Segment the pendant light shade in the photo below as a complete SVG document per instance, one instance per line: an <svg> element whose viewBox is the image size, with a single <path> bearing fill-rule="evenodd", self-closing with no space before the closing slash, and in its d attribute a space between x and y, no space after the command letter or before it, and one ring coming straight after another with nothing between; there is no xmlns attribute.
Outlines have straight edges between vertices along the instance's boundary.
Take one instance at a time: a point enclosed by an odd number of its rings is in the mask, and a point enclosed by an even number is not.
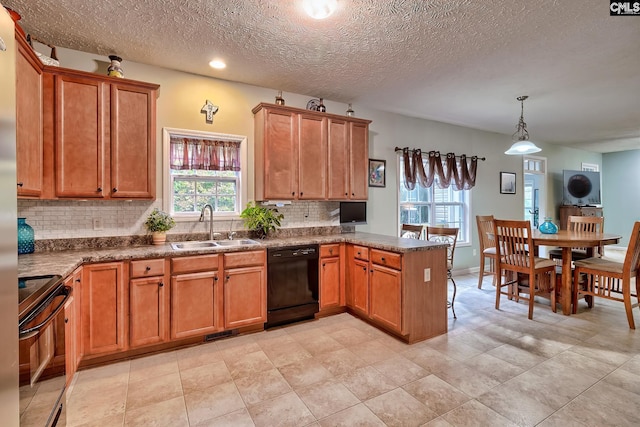
<svg viewBox="0 0 640 427"><path fill-rule="evenodd" d="M521 102L521 115L518 123L516 127L516 131L512 136L514 144L504 153L508 155L519 155L536 153L542 150L529 140L529 134L523 116L523 103L529 96L520 96L516 99Z"/></svg>

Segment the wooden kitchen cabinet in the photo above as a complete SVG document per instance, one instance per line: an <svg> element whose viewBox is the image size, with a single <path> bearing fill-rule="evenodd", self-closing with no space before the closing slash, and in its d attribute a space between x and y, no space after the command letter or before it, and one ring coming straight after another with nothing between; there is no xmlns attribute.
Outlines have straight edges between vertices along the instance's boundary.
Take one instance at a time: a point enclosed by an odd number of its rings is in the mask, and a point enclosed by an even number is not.
<svg viewBox="0 0 640 427"><path fill-rule="evenodd" d="M603 216L603 211L602 207L584 206L560 206L560 229L566 230L568 225L568 216L582 216L599 217Z"/></svg>
<svg viewBox="0 0 640 427"><path fill-rule="evenodd" d="M255 196L257 200L292 200L296 199L313 200L347 200L351 199L366 200L368 187L368 120L351 118L289 107L263 103L253 108L255 128Z"/></svg>
<svg viewBox="0 0 640 427"><path fill-rule="evenodd" d="M175 258L171 259L171 275L170 318L170 339L177 339L214 333L223 330L224 324L222 315L223 303L222 286L219 282L219 254Z"/></svg>
<svg viewBox="0 0 640 427"><path fill-rule="evenodd" d="M123 351L128 348L128 330L127 326L128 300L126 289L126 276L127 264L123 262L113 262L100 264L92 264L84 266L82 273L82 290L81 313L83 358Z"/></svg>
<svg viewBox="0 0 640 427"><path fill-rule="evenodd" d="M263 324L267 321L266 282L266 252L263 250L243 252L229 253L223 255L224 265L224 329L232 329L240 327Z"/></svg>
<svg viewBox="0 0 640 427"><path fill-rule="evenodd" d="M339 244L326 244L320 246L319 291L319 307L321 312L328 309L345 306L344 283L342 261L343 260L342 251L343 245Z"/></svg>
<svg viewBox="0 0 640 427"><path fill-rule="evenodd" d="M370 297L369 316L373 319L400 333L403 333L402 322L402 276L400 271L385 267L372 262L370 272L369 282L370 284Z"/></svg>
<svg viewBox="0 0 640 427"><path fill-rule="evenodd" d="M64 319L65 323L64 328L65 352L65 373L67 386L69 386L77 369L76 352L76 347L77 343L76 336L76 324L77 322L74 296L71 297L64 306Z"/></svg>
<svg viewBox="0 0 640 427"><path fill-rule="evenodd" d="M153 199L155 195L155 103L158 86L145 83L126 81L122 82L72 70L52 70L54 81L54 125L55 131L54 144L55 196L63 198L132 198Z"/></svg>
<svg viewBox="0 0 640 427"><path fill-rule="evenodd" d="M153 259L132 261L130 265L131 279L129 283L129 309L130 313L129 320L130 329L129 336L129 343L131 348L161 343L167 341L169 337L169 286L165 284L164 267L165 259Z"/></svg>
<svg viewBox="0 0 640 427"><path fill-rule="evenodd" d="M21 36L16 36L16 43L18 50L16 57L16 158L17 192L18 197L40 197L43 190L43 80L42 65L25 39Z"/></svg>

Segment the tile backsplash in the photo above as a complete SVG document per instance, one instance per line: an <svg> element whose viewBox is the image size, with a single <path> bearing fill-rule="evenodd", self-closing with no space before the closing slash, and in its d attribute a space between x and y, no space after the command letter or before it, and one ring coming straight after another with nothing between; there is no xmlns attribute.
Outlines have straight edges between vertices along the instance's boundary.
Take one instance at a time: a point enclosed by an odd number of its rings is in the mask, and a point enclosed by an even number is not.
<svg viewBox="0 0 640 427"><path fill-rule="evenodd" d="M143 225L147 216L155 207L162 208L162 201L75 201L53 200L36 200L18 199L18 217L25 217L28 224L34 228L36 240L47 239L64 239L69 238L143 235L147 232ZM277 208L280 213L284 214L282 228L313 227L339 225L339 202L327 202L295 201L290 205ZM168 233L199 233L208 231L208 222L203 223L195 221L181 221ZM242 221L238 219L232 220L214 220L214 231L224 232L244 229ZM102 230L94 230L94 221L100 223Z"/></svg>

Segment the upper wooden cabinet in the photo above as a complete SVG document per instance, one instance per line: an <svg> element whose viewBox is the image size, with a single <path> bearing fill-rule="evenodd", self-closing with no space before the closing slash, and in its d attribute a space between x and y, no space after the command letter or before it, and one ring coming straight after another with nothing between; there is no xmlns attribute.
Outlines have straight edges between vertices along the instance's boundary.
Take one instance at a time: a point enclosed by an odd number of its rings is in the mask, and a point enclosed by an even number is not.
<svg viewBox="0 0 640 427"><path fill-rule="evenodd" d="M17 57L17 170L18 196L51 199L61 198L128 199L155 199L155 177L156 153L155 120L158 85L111 77L58 67L43 66L23 39L17 36L19 53Z"/></svg>
<svg viewBox="0 0 640 427"><path fill-rule="evenodd" d="M18 50L16 62L16 132L17 148L16 152L17 170L17 195L23 197L40 197L43 190L43 80L42 66L31 48L21 36L16 38Z"/></svg>
<svg viewBox="0 0 640 427"><path fill-rule="evenodd" d="M264 103L253 108L255 123L255 196L257 200L279 199L288 200L367 200L368 129L369 120L359 119Z"/></svg>

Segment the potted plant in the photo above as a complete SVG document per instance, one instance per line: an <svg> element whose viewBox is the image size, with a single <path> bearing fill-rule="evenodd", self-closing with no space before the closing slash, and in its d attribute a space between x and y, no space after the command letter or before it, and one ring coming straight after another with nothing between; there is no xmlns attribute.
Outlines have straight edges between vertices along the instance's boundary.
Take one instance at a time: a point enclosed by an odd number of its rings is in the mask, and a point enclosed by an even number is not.
<svg viewBox="0 0 640 427"><path fill-rule="evenodd" d="M257 205L253 202L249 202L246 207L241 213L240 217L244 219L244 224L248 229L253 231L257 238L264 239L270 231L274 231L281 225L281 221L284 217L284 215L279 213L277 209L270 209Z"/></svg>
<svg viewBox="0 0 640 427"><path fill-rule="evenodd" d="M175 221L170 215L154 207L154 209L147 218L144 224L148 231L152 233L153 245L159 245L164 244L166 240L166 232L175 226Z"/></svg>

